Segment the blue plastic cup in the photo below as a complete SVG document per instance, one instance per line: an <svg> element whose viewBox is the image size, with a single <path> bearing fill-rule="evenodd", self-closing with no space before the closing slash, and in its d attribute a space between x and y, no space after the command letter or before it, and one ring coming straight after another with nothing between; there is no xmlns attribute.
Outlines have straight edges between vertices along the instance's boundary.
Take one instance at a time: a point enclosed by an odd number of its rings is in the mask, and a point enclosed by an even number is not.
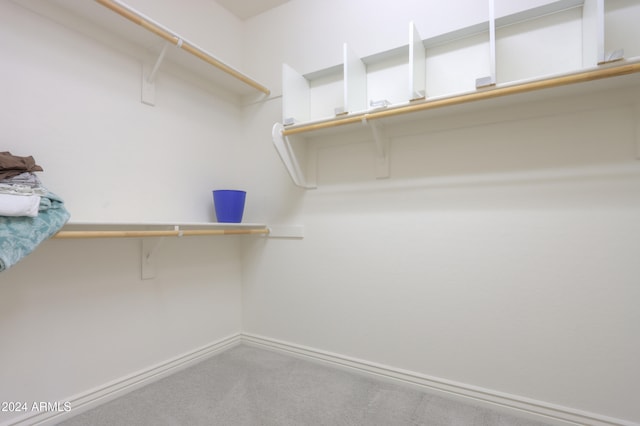
<svg viewBox="0 0 640 426"><path fill-rule="evenodd" d="M217 222L226 223L240 223L242 220L246 196L246 192L239 190L213 190L213 196Z"/></svg>

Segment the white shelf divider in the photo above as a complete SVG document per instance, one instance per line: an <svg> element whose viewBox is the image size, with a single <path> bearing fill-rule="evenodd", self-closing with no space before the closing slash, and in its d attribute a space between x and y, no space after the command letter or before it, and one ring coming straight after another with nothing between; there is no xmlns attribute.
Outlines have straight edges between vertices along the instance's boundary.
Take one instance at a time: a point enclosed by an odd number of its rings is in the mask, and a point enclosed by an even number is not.
<svg viewBox="0 0 640 426"><path fill-rule="evenodd" d="M307 122L310 118L310 86L308 80L289 65L283 64L282 70L283 98L283 124L288 125L300 122Z"/></svg>
<svg viewBox="0 0 640 426"><path fill-rule="evenodd" d="M601 65L623 59L624 53L624 49L620 48L607 52L605 42L606 42L605 13L605 0L584 0L583 11L583 66Z"/></svg>
<svg viewBox="0 0 640 426"><path fill-rule="evenodd" d="M617 2L609 2L605 4L605 0L598 0L598 19L599 31L602 32L601 38L597 41L602 42L601 57L597 58L599 59L598 65L606 64L606 63L618 61L623 59L625 52L622 46L618 46L612 45L610 40L608 40L608 34L609 30L618 30L613 25L608 27L606 21L607 11L607 6ZM635 41L637 44L637 31L636 33ZM635 21L635 26L637 26L637 21ZM606 50L612 48L612 50Z"/></svg>
<svg viewBox="0 0 640 426"><path fill-rule="evenodd" d="M408 100L411 101L424 99L426 95L426 50L422 39L413 21L409 25L409 87Z"/></svg>
<svg viewBox="0 0 640 426"><path fill-rule="evenodd" d="M582 20L583 24L583 67L592 66L604 62L604 4L603 0L584 0Z"/></svg>
<svg viewBox="0 0 640 426"><path fill-rule="evenodd" d="M352 51L345 42L343 49L344 73L344 113L353 113L367 110L367 71L366 66L362 60Z"/></svg>
<svg viewBox="0 0 640 426"><path fill-rule="evenodd" d="M476 79L476 88L480 88L494 86L496 83L496 29L495 6L495 0L488 0L489 14L488 20L489 28L489 76L487 76Z"/></svg>

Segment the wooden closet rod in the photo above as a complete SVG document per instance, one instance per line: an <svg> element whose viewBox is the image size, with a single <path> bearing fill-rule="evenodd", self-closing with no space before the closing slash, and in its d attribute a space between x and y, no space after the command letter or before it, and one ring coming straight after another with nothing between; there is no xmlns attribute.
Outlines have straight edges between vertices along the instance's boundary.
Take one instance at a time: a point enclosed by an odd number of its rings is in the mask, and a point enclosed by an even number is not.
<svg viewBox="0 0 640 426"><path fill-rule="evenodd" d="M138 230L126 231L122 230L118 231L60 231L51 238L57 239L76 239L99 238L135 238L158 237L204 236L215 235L246 235L269 234L269 228L263 229L218 229L196 230Z"/></svg>
<svg viewBox="0 0 640 426"><path fill-rule="evenodd" d="M432 100L428 100L398 107L334 119L322 122L303 125L298 127L286 128L282 131L283 136L286 136L365 121L408 113L478 101L550 88L631 74L640 72L640 62L625 63L625 64L574 73L556 77L489 89L456 96Z"/></svg>
<svg viewBox="0 0 640 426"><path fill-rule="evenodd" d="M125 18L142 27L195 56L201 60L215 67L263 93L268 96L271 93L269 89L222 62L217 59L193 44L183 39L166 28L115 0L95 0L100 4L117 13Z"/></svg>

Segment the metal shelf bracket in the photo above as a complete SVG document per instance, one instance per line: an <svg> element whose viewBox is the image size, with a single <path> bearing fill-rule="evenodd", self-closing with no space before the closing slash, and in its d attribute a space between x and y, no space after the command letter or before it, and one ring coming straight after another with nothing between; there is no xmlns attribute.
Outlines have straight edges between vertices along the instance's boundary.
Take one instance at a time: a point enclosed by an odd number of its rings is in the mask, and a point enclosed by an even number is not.
<svg viewBox="0 0 640 426"><path fill-rule="evenodd" d="M142 72L142 78L141 83L142 87L141 94L141 99L142 103L152 106L155 106L155 80L158 71L165 57L167 49L171 43L165 42L154 65L150 68L148 65L143 63ZM179 40L178 46L182 45L182 40Z"/></svg>
<svg viewBox="0 0 640 426"><path fill-rule="evenodd" d="M384 179L390 177L390 162L389 160L390 140L386 133L382 124L378 121L367 121L365 117L362 123L369 124L375 144L375 175L377 179Z"/></svg>
<svg viewBox="0 0 640 426"><path fill-rule="evenodd" d="M146 280L155 278L157 270L156 266L157 264L155 255L158 248L164 239L164 237L157 237L153 238L142 238L141 255L141 279Z"/></svg>
<svg viewBox="0 0 640 426"><path fill-rule="evenodd" d="M272 137L274 145L290 176L296 186L309 189L315 188L315 186L308 183L305 177L289 137L283 135L284 126L280 123L275 123L272 129ZM300 154L303 147L298 147L299 154ZM306 159L306 155L302 158Z"/></svg>

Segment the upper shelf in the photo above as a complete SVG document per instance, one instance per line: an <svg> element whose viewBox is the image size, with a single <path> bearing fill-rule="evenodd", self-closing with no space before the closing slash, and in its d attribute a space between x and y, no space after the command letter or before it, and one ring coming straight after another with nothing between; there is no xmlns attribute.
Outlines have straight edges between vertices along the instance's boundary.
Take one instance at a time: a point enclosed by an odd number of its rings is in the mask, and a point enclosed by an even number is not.
<svg viewBox="0 0 640 426"><path fill-rule="evenodd" d="M302 75L283 64L283 122L274 124L272 136L274 144L294 183L303 188L315 188L317 184L317 151L320 144L335 143L337 133L353 132L353 139L361 140L360 133L374 144L376 178L390 177L389 143L410 124L424 123L449 114L473 113L525 104L622 88L635 93L640 89L640 28L636 23L640 13L640 4L635 0L557 0L540 7L497 17L493 9L504 9L508 0L488 0L487 22L426 39L421 38L414 24L410 23L407 45L360 59L349 54L345 44L343 65Z"/></svg>
<svg viewBox="0 0 640 426"><path fill-rule="evenodd" d="M505 14L507 0L488 0L487 20L471 26L423 39L412 21L409 26L407 45L360 58L345 44L342 64L302 75L287 65L283 65L283 125L287 126L286 134L299 133L294 127L320 121L344 122L345 115L358 116L379 108L403 106L426 98L431 100L463 96L470 92L498 85L523 85L533 80L546 80L554 76L581 72L626 58L640 57L640 31L635 23L640 13L640 3L634 0L557 0L531 9ZM494 9L502 12L497 17Z"/></svg>
<svg viewBox="0 0 640 426"><path fill-rule="evenodd" d="M214 55L147 16L118 0L79 1L75 0L13 0L18 4L66 26L99 38L106 42L118 41L130 44L136 49L159 58L154 62L158 67L163 60L171 62L225 89L242 96L251 94L270 95L270 90L262 84L219 59ZM149 75L143 77L148 79Z"/></svg>
<svg viewBox="0 0 640 426"><path fill-rule="evenodd" d="M415 101L409 103L338 116L338 117L287 126L278 123L274 125L272 135L274 145L295 185L309 189L317 188L316 149L307 149L311 140L315 143L335 138L336 132L344 132L367 128L375 147L375 171L377 179L390 177L389 160L389 144L392 138L392 129L396 130L410 122L426 122L431 118L441 118L447 114L477 113L492 108L516 107L531 102L556 99L623 89L631 94L640 91L640 57L637 57L580 71L522 82L500 84L470 92ZM640 150L640 137L637 142Z"/></svg>
<svg viewBox="0 0 640 426"><path fill-rule="evenodd" d="M419 100L404 104L339 116L322 120L291 125L283 128L282 135L287 136L317 131L324 129L401 115L462 104L543 90L575 85L574 92L581 92L599 90L607 87L629 85L640 85L640 58L631 58L628 60L566 74L535 79L529 81L509 83L490 86L486 89L470 92ZM594 84L588 87L579 83L595 82L599 80L607 80L598 85ZM631 76L625 79L617 78L623 76Z"/></svg>

